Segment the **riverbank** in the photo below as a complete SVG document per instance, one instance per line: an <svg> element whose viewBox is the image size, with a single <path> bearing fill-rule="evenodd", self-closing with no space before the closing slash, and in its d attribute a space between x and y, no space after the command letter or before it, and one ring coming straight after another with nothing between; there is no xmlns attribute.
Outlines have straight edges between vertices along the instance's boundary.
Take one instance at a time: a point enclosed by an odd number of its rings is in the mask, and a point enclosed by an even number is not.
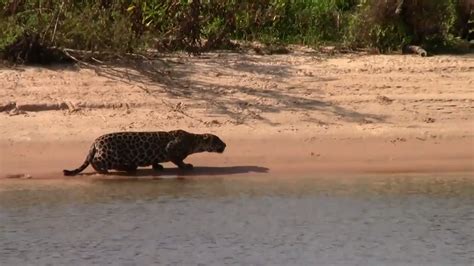
<svg viewBox="0 0 474 266"><path fill-rule="evenodd" d="M474 138L430 140L409 139L399 140L370 138L366 139L322 139L312 140L286 136L285 138L237 139L227 140L229 148L224 154L202 154L190 156L186 161L194 164L196 169L190 172L177 170L173 164L165 164L166 171L156 172L150 169L144 169L137 172L135 177L147 177L194 176L198 177L213 176L244 175L254 176L297 177L321 176L329 174L382 174L405 173L429 173L474 172L473 153L467 147L474 147ZM88 150L89 142L20 142L16 143L1 143L2 150L10 154L2 159L2 178L63 178L61 169L72 169L78 167L84 160ZM91 174L95 171L90 167L84 171L84 175L64 178L102 178L101 174Z"/></svg>
<svg viewBox="0 0 474 266"><path fill-rule="evenodd" d="M101 134L117 131L171 130L179 128L197 133L210 132L218 135L229 144L225 154L203 154L192 156L187 160L199 168L193 172L198 175L261 174L294 176L339 173L474 172L474 55L425 57L390 55L347 54L331 56L300 48L287 55L260 56L255 54L214 53L196 57L180 55L167 55L156 61L141 61L119 65L35 67L4 68L0 70L0 77L4 82L0 95L0 149L0 177L60 178L62 169L74 168L82 164L92 140ZM161 175L145 169L137 174L144 176ZM164 171L169 175L182 174L174 170ZM86 172L93 172L89 167Z"/></svg>

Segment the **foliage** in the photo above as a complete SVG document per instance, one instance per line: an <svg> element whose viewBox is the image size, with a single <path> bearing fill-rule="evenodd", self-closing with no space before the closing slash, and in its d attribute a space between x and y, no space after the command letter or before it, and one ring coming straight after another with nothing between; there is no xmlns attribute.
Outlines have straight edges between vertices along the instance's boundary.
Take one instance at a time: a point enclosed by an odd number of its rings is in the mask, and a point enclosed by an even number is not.
<svg viewBox="0 0 474 266"><path fill-rule="evenodd" d="M155 48L162 51L183 50L193 53L219 48L232 48L231 39L259 41L269 45L276 44L297 43L311 45L317 45L327 43L342 43L351 47L374 47L383 52L389 52L409 43L425 45L431 47L449 46L460 31L459 14L462 10L457 3L469 0L218 0L102 0L98 1L86 0L75 1L59 0L0 0L0 51L24 36L39 36L39 42L46 47L59 47L95 51L105 51L119 53L143 52L150 48Z"/></svg>

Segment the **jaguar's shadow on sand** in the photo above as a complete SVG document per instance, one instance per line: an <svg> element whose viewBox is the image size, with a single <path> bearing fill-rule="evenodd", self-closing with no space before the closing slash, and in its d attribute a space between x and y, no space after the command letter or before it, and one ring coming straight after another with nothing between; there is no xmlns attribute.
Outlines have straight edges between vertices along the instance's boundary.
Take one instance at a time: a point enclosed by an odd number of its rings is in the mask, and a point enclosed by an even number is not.
<svg viewBox="0 0 474 266"><path fill-rule="evenodd" d="M213 167L203 166L205 167L196 166L191 170L182 170L178 168L166 168L162 170L154 170L150 168L145 168L132 172L127 172L111 171L107 174L101 176L110 176L127 177L133 178L140 177L156 177L158 178L163 177L176 176L180 177L189 176L210 176L243 174L252 173L267 173L269 170L269 168L258 166L253 166L250 165L246 166L233 166ZM78 176L82 175L87 176L93 176L95 175L100 176L100 175L94 172L92 173L87 173L79 174Z"/></svg>

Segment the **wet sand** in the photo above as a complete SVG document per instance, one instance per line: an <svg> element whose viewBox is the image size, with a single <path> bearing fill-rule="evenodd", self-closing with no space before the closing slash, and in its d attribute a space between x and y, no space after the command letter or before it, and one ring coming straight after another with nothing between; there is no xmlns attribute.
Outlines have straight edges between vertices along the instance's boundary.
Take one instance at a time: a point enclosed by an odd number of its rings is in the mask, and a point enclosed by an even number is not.
<svg viewBox="0 0 474 266"><path fill-rule="evenodd" d="M421 140L414 138L401 141L379 138L339 140L327 139L312 140L288 137L280 139L265 138L252 140L247 139L227 140L228 148L223 154L207 153L192 155L185 161L194 164L195 169L191 171L180 171L171 163L164 164L166 171L154 171L150 168L140 168L133 176L138 178L180 176L193 176L202 178L208 176L252 175L267 176L323 176L329 174L370 174L459 172L474 173L474 157L471 149L474 145L473 139L461 139ZM102 178L89 166L81 175L74 177L63 177L61 169L74 169L81 165L88 153L90 142L79 141L59 143L39 142L0 143L0 149L10 155L2 157L2 174L0 178L64 178L68 179L83 178ZM108 178L119 177L116 172L112 171Z"/></svg>

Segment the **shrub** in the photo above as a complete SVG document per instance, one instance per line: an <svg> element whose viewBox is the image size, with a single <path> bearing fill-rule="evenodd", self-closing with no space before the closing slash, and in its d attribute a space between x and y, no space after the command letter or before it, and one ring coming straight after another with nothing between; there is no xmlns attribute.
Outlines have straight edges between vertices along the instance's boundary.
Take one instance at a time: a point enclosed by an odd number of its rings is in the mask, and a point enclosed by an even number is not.
<svg viewBox="0 0 474 266"><path fill-rule="evenodd" d="M404 44L411 44L431 46L444 42L452 38L451 29L453 29L457 17L456 8L457 0L389 0L385 1L373 0L362 0L359 9L351 18L346 33L346 42L356 46L366 46L379 48L383 52L399 49Z"/></svg>
<svg viewBox="0 0 474 266"><path fill-rule="evenodd" d="M194 53L211 49L232 47L230 39L255 40L268 44L295 43L314 45L329 43L341 43L354 47L374 47L385 53L399 48L406 44L420 44L433 49L452 45L457 42L454 37L462 31L465 36L466 13L465 4L471 0L225 0L218 1L210 0L100 0L62 1L0 0L0 51L4 50L9 44L18 43L26 36L38 36L38 45L48 47L59 47L116 53L142 52L150 48L157 48L164 51L183 50Z"/></svg>

